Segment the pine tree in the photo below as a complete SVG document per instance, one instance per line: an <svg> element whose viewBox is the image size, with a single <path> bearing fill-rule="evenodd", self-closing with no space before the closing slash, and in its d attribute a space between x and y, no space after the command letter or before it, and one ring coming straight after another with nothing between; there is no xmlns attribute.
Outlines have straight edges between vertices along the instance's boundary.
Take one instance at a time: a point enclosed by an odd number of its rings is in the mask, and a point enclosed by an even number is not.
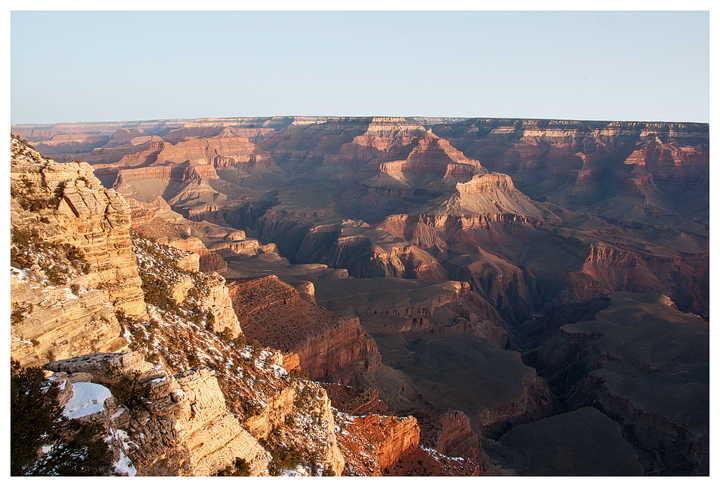
<svg viewBox="0 0 720 487"><path fill-rule="evenodd" d="M85 476L109 475L115 473L112 464L113 458L108 446L103 440L104 427L96 423L82 423L78 420L65 418L58 402L58 385L46 380L43 371L38 367L22 368L18 362L11 361L11 475L42 475Z"/></svg>

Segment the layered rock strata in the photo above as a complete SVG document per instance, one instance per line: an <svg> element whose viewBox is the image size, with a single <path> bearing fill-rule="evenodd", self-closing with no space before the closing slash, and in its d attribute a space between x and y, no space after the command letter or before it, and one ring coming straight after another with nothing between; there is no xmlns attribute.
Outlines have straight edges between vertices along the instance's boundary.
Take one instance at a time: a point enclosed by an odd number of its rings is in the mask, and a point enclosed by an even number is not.
<svg viewBox="0 0 720 487"><path fill-rule="evenodd" d="M341 427L340 446L348 460L346 470L349 475L363 475L380 476L388 473L390 467L415 450L419 443L419 430L416 419L412 417L399 418L392 416L383 416L375 414L369 414L364 416L356 416L345 418Z"/></svg>
<svg viewBox="0 0 720 487"><path fill-rule="evenodd" d="M191 370L174 376L153 367L136 354L95 354L47 364L46 370L72 375L83 374L90 376L93 382L105 385L121 395L129 383L133 393L143 393L145 407L124 409L121 414L114 415L116 428L126 430L134 447L127 451L139 476L191 475L200 476L211 475L233 464L238 457L248 461L252 475L267 475L269 453L240 424L225 406L225 400L212 371L205 369Z"/></svg>
<svg viewBox="0 0 720 487"><path fill-rule="evenodd" d="M103 188L88 164L80 163L59 164L44 158L32 149L13 138L11 152L11 221L14 232L36 233L35 242L75 247L82 255L80 259L86 266L82 276L67 283L86 289L96 289L102 282L104 299L121 311L131 316L146 317L141 283L130 242L130 210L124 199L114 191Z"/></svg>
<svg viewBox="0 0 720 487"><path fill-rule="evenodd" d="M257 339L265 345L298 355L301 368L308 371L312 378L328 378L343 371L358 367L362 370L372 369L379 361L376 344L364 330L356 317L343 318L304 299L296 289L282 282L275 275L262 278L243 280L229 280L228 285L233 306L248 340Z"/></svg>
<svg viewBox="0 0 720 487"><path fill-rule="evenodd" d="M25 367L38 366L55 359L67 358L92 352L116 352L127 348L127 342L122 336L122 331L112 307L106 305L102 291L98 289L75 293L69 288L60 288L43 285L19 272L11 276L11 304L13 309L20 312L13 321L11 328L11 357Z"/></svg>

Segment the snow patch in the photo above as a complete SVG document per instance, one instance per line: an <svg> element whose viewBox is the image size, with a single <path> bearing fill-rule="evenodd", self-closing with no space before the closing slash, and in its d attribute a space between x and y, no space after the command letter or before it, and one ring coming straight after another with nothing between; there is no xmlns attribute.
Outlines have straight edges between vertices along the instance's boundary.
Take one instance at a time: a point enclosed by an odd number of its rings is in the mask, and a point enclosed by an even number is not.
<svg viewBox="0 0 720 487"><path fill-rule="evenodd" d="M19 281L25 281L30 280L30 274L24 269L14 268L16 267L11 266L11 275L16 277Z"/></svg>
<svg viewBox="0 0 720 487"><path fill-rule="evenodd" d="M130 459L124 453L120 453L120 458L112 464L118 473L133 477L136 476L137 472Z"/></svg>
<svg viewBox="0 0 720 487"><path fill-rule="evenodd" d="M309 473L302 464L298 464L296 468L293 470L283 470L283 475L286 476L290 477L301 476L309 476Z"/></svg>
<svg viewBox="0 0 720 487"><path fill-rule="evenodd" d="M73 384L73 395L64 408L63 415L71 420L104 411L104 401L112 395L108 388L98 384L83 382L78 382Z"/></svg>
<svg viewBox="0 0 720 487"><path fill-rule="evenodd" d="M286 370L286 369L279 365L275 364L271 365L271 370L276 377L281 378L282 378L289 375Z"/></svg>
<svg viewBox="0 0 720 487"><path fill-rule="evenodd" d="M126 454L130 447L135 445L130 440L126 431L120 429L113 431L105 440L107 442L111 442L113 438L121 443L123 448L118 452L119 458L113 462L113 466L120 475L133 476L133 477L137 475L137 470L132 464L132 462Z"/></svg>

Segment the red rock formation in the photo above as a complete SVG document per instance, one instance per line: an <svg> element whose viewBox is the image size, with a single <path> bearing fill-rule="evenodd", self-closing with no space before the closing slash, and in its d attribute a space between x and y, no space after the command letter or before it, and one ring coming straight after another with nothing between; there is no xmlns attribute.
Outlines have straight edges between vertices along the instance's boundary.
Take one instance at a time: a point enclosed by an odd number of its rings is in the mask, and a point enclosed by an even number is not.
<svg viewBox="0 0 720 487"><path fill-rule="evenodd" d="M709 153L695 146L681 146L674 142L663 144L656 140L643 146L636 150L625 159L625 164L629 164L644 168L658 180L692 181L707 176L707 168L709 164Z"/></svg>
<svg viewBox="0 0 720 487"><path fill-rule="evenodd" d="M668 295L674 301L682 302L682 307L702 316L707 316L708 291L706 278L707 272L706 263L702 255L673 253L669 255L652 255L652 249L643 250L639 249L627 250L603 243L592 243L589 248L589 254L585 260L581 271L569 274L572 280L575 296L579 298L616 291L626 291L642 293L651 292ZM681 289L692 290L692 298L688 300L687 295L678 291Z"/></svg>
<svg viewBox="0 0 720 487"><path fill-rule="evenodd" d="M505 239L503 226L512 225L515 234L521 232L531 234L536 233L536 229L544 226L541 222L524 216L497 213L493 214L458 216L438 214L400 215L389 215L378 227L421 248L436 248L443 250L459 245L474 245L489 243L495 245L502 244Z"/></svg>
<svg viewBox="0 0 720 487"><path fill-rule="evenodd" d="M334 164L351 163L355 161L377 164L394 159L407 157L412 144L418 137L423 135L426 131L423 126L397 117L374 117L368 124L365 132L361 135L355 136L351 142L342 145L339 150L339 154L330 154L325 157L325 164Z"/></svg>
<svg viewBox="0 0 720 487"><path fill-rule="evenodd" d="M301 369L299 356L295 353L284 353L283 356L282 366L288 372Z"/></svg>
<svg viewBox="0 0 720 487"><path fill-rule="evenodd" d="M262 163L273 164L270 155L257 150L256 146L244 137L239 137L224 131L211 138L195 138L171 144L166 144L164 148L157 156L157 163L161 164L167 162L180 163L188 161L214 165L218 162L217 167L227 167L231 165L249 163L253 164Z"/></svg>
<svg viewBox="0 0 720 487"><path fill-rule="evenodd" d="M308 337L303 345L297 347L293 350L299 355L303 369L307 370L311 378L335 377L339 380L348 381L352 378L352 370L349 374L342 371L356 364L361 372L371 370L379 365L380 359L376 343L364 330L356 316L352 318L340 321L335 329L331 329L320 336Z"/></svg>
<svg viewBox="0 0 720 487"><path fill-rule="evenodd" d="M415 419L411 417L406 418L386 417L381 417L373 415L368 415L355 420L360 426L369 430L374 434L365 436L371 441L375 441L378 446L377 451L379 467L384 468L395 463L419 444L419 428Z"/></svg>
<svg viewBox="0 0 720 487"><path fill-rule="evenodd" d="M58 134L49 139L35 144L35 148L41 153L49 155L68 153L89 152L96 148L108 143L108 137L99 135L79 134Z"/></svg>
<svg viewBox="0 0 720 487"><path fill-rule="evenodd" d="M379 364L379 356L376 343L364 330L356 317L343 318L302 298L297 290L281 281L275 275L262 278L229 281L230 296L241 326L248 340L257 339L264 345L286 352L292 352L298 355L302 369L307 370L311 378L327 378L339 375L347 381L352 376L354 366L366 372Z"/></svg>
<svg viewBox="0 0 720 487"><path fill-rule="evenodd" d="M379 392L375 389L362 389L337 383L326 383L322 386L327 392L333 406L341 412L355 416L367 415L371 413L380 414L387 414L388 410L387 406L379 397Z"/></svg>
<svg viewBox="0 0 720 487"><path fill-rule="evenodd" d="M408 156L406 163L401 170L406 171L413 171L420 172L435 171L443 175L447 170L448 164L467 164L475 167L481 171L482 167L479 162L469 159L461 152L454 147L446 140L436 135L430 130L417 140L417 145Z"/></svg>
<svg viewBox="0 0 720 487"><path fill-rule="evenodd" d="M442 431L437 443L437 450L438 452L451 457L459 456L470 459L477 459L481 451L481 448L478 436L472 430L470 426L470 422L466 415L460 411L451 411L446 414L442 421Z"/></svg>
<svg viewBox="0 0 720 487"><path fill-rule="evenodd" d="M419 446L419 428L416 420L412 416L402 418L372 414L359 417L351 417L345 424L338 438L338 443L346 459L346 472L352 475L364 475L379 476L389 472L389 468L414 451Z"/></svg>
<svg viewBox="0 0 720 487"><path fill-rule="evenodd" d="M279 249L283 254L296 263L320 263L339 269L347 269L349 273L355 277L390 277L413 278L434 281L447 279L447 273L437 260L429 253L389 234L384 230L371 227L363 222L348 220L339 224L310 226L295 245ZM293 215L268 212L261 221L262 227L261 239L266 240L282 239L284 235L291 233L304 224L306 220L314 221L323 215L301 213ZM288 232L288 227L294 230Z"/></svg>
<svg viewBox="0 0 720 487"><path fill-rule="evenodd" d="M480 469L477 462L472 459L457 457L450 457L435 450L420 445L420 430L414 417L400 417L384 416L370 413L360 417L340 415L339 422L341 432L338 436L338 442L346 461L344 475L384 476L431 475L453 476L458 475L479 475ZM334 390L335 396L339 392Z"/></svg>
<svg viewBox="0 0 720 487"><path fill-rule="evenodd" d="M119 171L116 186L118 190L123 189L123 186L134 180L149 179L164 181L174 180L183 182L205 178L213 178L217 176L213 167L206 165L179 165L174 164L170 165L156 166L131 169L123 169Z"/></svg>
<svg viewBox="0 0 720 487"><path fill-rule="evenodd" d="M423 447L418 447L413 450L401 460L386 470L385 475L392 476L475 476L481 473L480 467L474 460L470 460L460 457L449 457L440 453L435 450Z"/></svg>
<svg viewBox="0 0 720 487"><path fill-rule="evenodd" d="M199 265L200 263L200 271L208 273L215 272L221 273L226 271L228 267L226 262L221 256L214 252L208 252L200 255Z"/></svg>
<svg viewBox="0 0 720 487"><path fill-rule="evenodd" d="M309 281L296 281L291 284L300 294L302 298L312 304L316 304L315 296L315 292L313 283Z"/></svg>
<svg viewBox="0 0 720 487"><path fill-rule="evenodd" d="M471 474L477 474L481 472L487 472L490 465L489 457L483 450L478 435L472 430L469 418L462 411L450 410L444 412L436 410L429 409L422 411L414 411L421 429L421 443L434 449L439 454L454 459L468 461L477 471Z"/></svg>
<svg viewBox="0 0 720 487"><path fill-rule="evenodd" d="M602 177L602 169L630 164L643 167L658 181L665 180L695 182L708 178L707 126L699 124L623 122L525 121L477 119L436 127L435 131L469 156L481 160L488 169L506 173L517 179L540 168L547 168L551 178L566 178L571 181L586 182L596 177ZM478 131L486 134L479 137Z"/></svg>
<svg viewBox="0 0 720 487"><path fill-rule="evenodd" d="M371 188L399 188L406 189L417 187L452 185L459 181L464 182L476 174L482 174L487 172L478 161L469 159L464 154L453 147L445 140L440 138L429 131L417 140L415 146L405 159L384 162L379 165L379 174L363 183Z"/></svg>

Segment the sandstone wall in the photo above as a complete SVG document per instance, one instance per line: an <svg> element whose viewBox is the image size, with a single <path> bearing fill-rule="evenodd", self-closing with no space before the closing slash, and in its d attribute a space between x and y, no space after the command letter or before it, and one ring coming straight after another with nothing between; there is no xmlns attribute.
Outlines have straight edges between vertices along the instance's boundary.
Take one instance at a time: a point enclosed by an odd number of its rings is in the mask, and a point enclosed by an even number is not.
<svg viewBox="0 0 720 487"><path fill-rule="evenodd" d="M129 235L130 223L130 209L124 199L114 191L105 189L94 175L90 166L84 163L59 164L44 158L13 138L11 158L11 188L13 196L11 203L11 222L15 231L38 231L40 241L56 244L70 244L83 252L83 260L89 267L85 275L77 279L77 283L81 288L92 289L102 283L105 300L128 315L139 318L146 317L144 298Z"/></svg>
<svg viewBox="0 0 720 487"><path fill-rule="evenodd" d="M53 360L96 352L117 352L126 348L127 343L121 335L122 331L112 307L106 306L101 290L93 290L75 294L68 288L59 288L41 285L33 280L12 275L11 280L11 304L29 309L21 319L11 325L11 357L25 367L38 366Z"/></svg>

